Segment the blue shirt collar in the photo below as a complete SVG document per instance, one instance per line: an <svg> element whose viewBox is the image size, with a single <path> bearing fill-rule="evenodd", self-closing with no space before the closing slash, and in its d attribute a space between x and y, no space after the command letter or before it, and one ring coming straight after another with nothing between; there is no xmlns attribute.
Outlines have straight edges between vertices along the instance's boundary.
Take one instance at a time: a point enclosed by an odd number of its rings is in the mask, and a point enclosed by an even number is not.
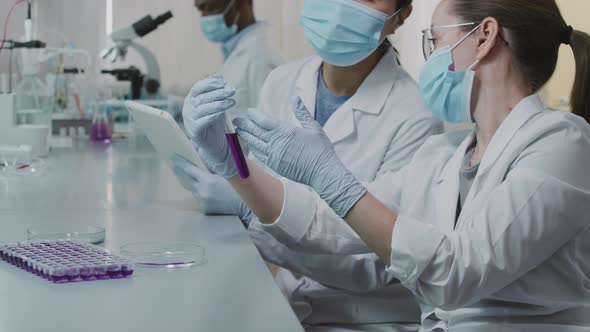
<svg viewBox="0 0 590 332"><path fill-rule="evenodd" d="M231 38L229 40L222 44L222 50L224 62L228 58L235 49L242 38L249 32L255 29L259 26L263 24L262 22L256 22L250 25L237 33Z"/></svg>

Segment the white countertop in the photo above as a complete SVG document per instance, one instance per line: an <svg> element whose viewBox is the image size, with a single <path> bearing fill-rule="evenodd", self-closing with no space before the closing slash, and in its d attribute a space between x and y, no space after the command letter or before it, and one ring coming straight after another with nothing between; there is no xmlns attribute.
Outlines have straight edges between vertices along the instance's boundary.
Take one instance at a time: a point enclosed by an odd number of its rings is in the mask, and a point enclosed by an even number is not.
<svg viewBox="0 0 590 332"><path fill-rule="evenodd" d="M0 178L0 243L26 240L26 227L50 223L99 225L106 228L105 247L117 253L123 244L151 240L192 242L205 247L208 263L203 266L177 270L154 269L137 267L133 278L63 284L54 284L0 261L0 331L12 332L31 331L87 332L172 331L304 331L274 282L271 275L238 219L234 217L205 217L197 211L194 198L180 187L170 169L160 161L145 138L132 137L109 145L94 145L83 139L75 139L73 149L55 149L47 159L48 167L44 176L31 176L14 179Z"/></svg>

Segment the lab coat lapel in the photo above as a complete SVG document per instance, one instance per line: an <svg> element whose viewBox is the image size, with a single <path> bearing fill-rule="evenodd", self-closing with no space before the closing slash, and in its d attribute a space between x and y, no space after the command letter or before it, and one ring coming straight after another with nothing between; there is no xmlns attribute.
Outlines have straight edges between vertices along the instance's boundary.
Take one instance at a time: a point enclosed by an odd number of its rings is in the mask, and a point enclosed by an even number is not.
<svg viewBox="0 0 590 332"><path fill-rule="evenodd" d="M330 118L324 127L324 130L332 143L336 143L346 138L355 132L355 128L354 113L350 100L340 107Z"/></svg>
<svg viewBox="0 0 590 332"><path fill-rule="evenodd" d="M542 111L544 108L543 104L538 95L532 95L522 100L512 111L497 130L488 146L481 163L477 178L486 173L493 166L495 162L506 148L519 130L526 123L536 114Z"/></svg>
<svg viewBox="0 0 590 332"><path fill-rule="evenodd" d="M439 218L437 221L443 230L451 233L454 229L457 213L457 208L459 196L459 172L467 150L472 143L475 136L473 131L462 143L456 151L451 159L447 162L440 175L437 185L434 190L434 197L436 197L437 210Z"/></svg>
<svg viewBox="0 0 590 332"><path fill-rule="evenodd" d="M505 120L494 135L481 162L479 170L474 180L468 196L465 201L464 207L465 207L458 224L462 224L461 220L475 212L479 208L481 199L485 199L487 192L485 186L487 175L503 152L505 151L509 144L523 125L527 123L534 115L542 111L544 107L540 99L536 94L526 98L517 105ZM496 181L503 181L503 179L489 179Z"/></svg>
<svg viewBox="0 0 590 332"><path fill-rule="evenodd" d="M353 109L364 113L377 115L382 111L395 85L395 82L399 79L400 69L395 51L391 47L370 74L365 80L351 100Z"/></svg>
<svg viewBox="0 0 590 332"><path fill-rule="evenodd" d="M332 115L324 127L324 131L333 143L339 142L352 135L356 131L355 115L355 111L373 115L377 115L382 111L389 96L394 86L399 66L397 62L397 57L393 49L389 49L371 73L361 85L356 93Z"/></svg>
<svg viewBox="0 0 590 332"><path fill-rule="evenodd" d="M295 84L295 95L300 98L309 113L315 118L316 106L317 85L318 79L319 69L323 61L317 56L310 59L308 63L304 65L300 72ZM292 101L289 101L289 108L294 119L293 108Z"/></svg>

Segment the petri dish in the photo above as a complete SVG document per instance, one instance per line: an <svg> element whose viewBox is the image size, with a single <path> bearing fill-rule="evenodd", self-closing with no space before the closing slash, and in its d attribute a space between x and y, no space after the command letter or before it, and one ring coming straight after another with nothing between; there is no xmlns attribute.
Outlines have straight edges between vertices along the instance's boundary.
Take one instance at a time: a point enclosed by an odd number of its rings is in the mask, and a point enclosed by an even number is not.
<svg viewBox="0 0 590 332"><path fill-rule="evenodd" d="M120 254L134 263L139 266L170 269L191 267L203 265L207 262L205 255L205 248L197 244L185 242L140 242L125 245L120 248Z"/></svg>
<svg viewBox="0 0 590 332"><path fill-rule="evenodd" d="M44 226L39 226L29 227L27 230L27 240L74 240L92 244L100 244L104 242L105 238L105 230L103 227L95 226L69 226L48 225Z"/></svg>

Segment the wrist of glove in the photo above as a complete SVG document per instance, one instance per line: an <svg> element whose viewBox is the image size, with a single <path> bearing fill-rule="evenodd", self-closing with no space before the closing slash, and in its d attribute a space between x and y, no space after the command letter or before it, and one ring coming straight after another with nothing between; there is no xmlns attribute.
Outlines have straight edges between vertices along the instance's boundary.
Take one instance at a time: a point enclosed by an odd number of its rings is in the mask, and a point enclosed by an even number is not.
<svg viewBox="0 0 590 332"><path fill-rule="evenodd" d="M367 189L357 180L355 176L342 165L334 165L331 167L333 174L328 177L319 174L313 178L310 185L329 206L342 218L346 216L357 202L367 193Z"/></svg>

